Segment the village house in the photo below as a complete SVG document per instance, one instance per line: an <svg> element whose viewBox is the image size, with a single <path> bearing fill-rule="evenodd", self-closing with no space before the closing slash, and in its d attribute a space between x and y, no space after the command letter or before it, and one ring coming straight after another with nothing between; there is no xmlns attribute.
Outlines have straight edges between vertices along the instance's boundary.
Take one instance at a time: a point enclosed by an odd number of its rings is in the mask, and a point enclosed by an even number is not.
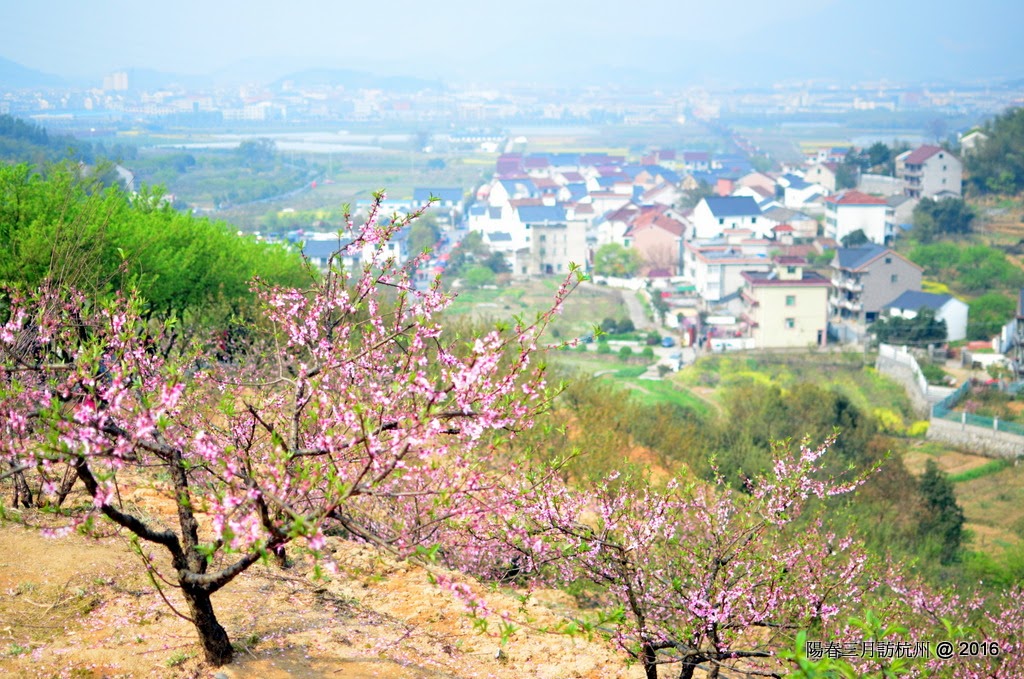
<svg viewBox="0 0 1024 679"><path fill-rule="evenodd" d="M727 229L746 228L762 237L767 235L773 225L761 218L761 211L754 199L746 196L740 197L727 196L729 197L711 197L703 198L694 209L691 220L694 226L693 238L704 240L718 237Z"/></svg>
<svg viewBox="0 0 1024 679"><path fill-rule="evenodd" d="M643 260L642 275L649 275L654 271L665 272L671 276L680 275L683 264L683 245L687 228L685 223L670 216L665 208L646 208L632 218L628 229L624 235L624 246L633 248L639 252Z"/></svg>
<svg viewBox="0 0 1024 679"><path fill-rule="evenodd" d="M941 195L961 196L962 192L962 181L963 167L960 159L940 146L925 145L898 155L896 159L896 176L906 182L905 194L914 198L934 198Z"/></svg>
<svg viewBox="0 0 1024 679"><path fill-rule="evenodd" d="M987 135L976 127L960 137L959 140L961 153L966 156L974 152L989 139Z"/></svg>
<svg viewBox="0 0 1024 679"><path fill-rule="evenodd" d="M841 243L848 236L858 230L862 231L869 241L883 246L891 234L886 227L887 202L883 199L854 190L847 190L825 199L825 235Z"/></svg>
<svg viewBox="0 0 1024 679"><path fill-rule="evenodd" d="M835 193L837 189L837 178L838 164L831 162L814 162L805 172L804 179L810 183L819 185L829 194Z"/></svg>
<svg viewBox="0 0 1024 679"><path fill-rule="evenodd" d="M965 339L967 335L968 315L969 308L966 303L948 294L936 294L910 290L904 292L882 308L891 316L900 316L907 319L914 319L923 307L929 309L935 313L936 320L945 321L947 330L946 341L956 341Z"/></svg>
<svg viewBox="0 0 1024 679"><path fill-rule="evenodd" d="M875 244L867 244L859 247L837 249L832 264L833 275L832 279L833 293L829 301L832 316L862 324L874 323L883 307L905 291L921 291L922 268L889 248Z"/></svg>
<svg viewBox="0 0 1024 679"><path fill-rule="evenodd" d="M812 217L802 212L783 207L770 207L764 209L763 216L772 225L773 233L778 225L789 225L793 230L793 237L798 238L812 239L818 236L818 221Z"/></svg>
<svg viewBox="0 0 1024 679"><path fill-rule="evenodd" d="M772 263L766 253L766 241L758 241L748 244L740 243L687 241L684 245L684 275L694 284L696 292L706 303L717 303L730 296L737 294L745 283L742 275L744 271L769 271Z"/></svg>
<svg viewBox="0 0 1024 679"><path fill-rule="evenodd" d="M801 348L824 345L827 341L830 281L818 273L805 271L806 259L795 257L776 257L771 271L745 271L741 274L745 282L741 294L744 306L743 319L749 326L756 348Z"/></svg>

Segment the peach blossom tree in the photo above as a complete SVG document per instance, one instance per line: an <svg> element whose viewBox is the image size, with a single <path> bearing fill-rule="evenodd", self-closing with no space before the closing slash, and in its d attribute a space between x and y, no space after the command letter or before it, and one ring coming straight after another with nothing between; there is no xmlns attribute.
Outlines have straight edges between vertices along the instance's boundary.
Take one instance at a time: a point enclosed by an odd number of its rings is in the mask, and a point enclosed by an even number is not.
<svg viewBox="0 0 1024 679"><path fill-rule="evenodd" d="M143 314L144 302L128 294L100 304L70 290L44 288L30 294L11 293L0 337L0 454L22 505L67 493L78 478L90 501L87 511L72 513L68 527L87 527L101 517L130 531L141 542L169 552L172 568L159 577L177 587L188 608L178 613L195 625L207 662L220 666L232 660L232 644L214 612L211 596L261 559L280 557L288 544L315 556L319 567L333 567L324 540L329 528L407 556L436 541L439 530L491 510L495 488L507 487L516 463L499 455L500 444L528 425L549 399L543 367L535 358L541 333L577 280L575 273L559 288L551 309L534 320L466 338L446 339L438 316L452 300L437 284L421 292L412 285L412 272L424 255L403 266L388 254L387 243L419 214L383 218L380 193L365 224L340 246L327 271L302 289L275 288L256 282L265 326L251 332L245 355L225 359L215 346L170 347L173 324L156 325ZM177 515L165 524L121 504L122 485L150 482L161 472ZM140 549L151 572L159 568L151 553Z"/></svg>

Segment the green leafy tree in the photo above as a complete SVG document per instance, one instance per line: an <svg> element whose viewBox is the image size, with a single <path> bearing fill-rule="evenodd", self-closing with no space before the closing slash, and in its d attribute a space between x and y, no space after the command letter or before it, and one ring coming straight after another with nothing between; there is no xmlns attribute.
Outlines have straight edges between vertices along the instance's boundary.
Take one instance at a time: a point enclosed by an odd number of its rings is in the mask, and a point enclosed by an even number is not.
<svg viewBox="0 0 1024 679"><path fill-rule="evenodd" d="M900 344L921 345L944 342L947 337L946 321L937 319L933 310L923 306L911 320L902 316L889 316L883 317L870 326L870 331L879 342L890 344Z"/></svg>
<svg viewBox="0 0 1024 679"><path fill-rule="evenodd" d="M608 243L600 247L595 254L594 265L594 273L598 275L620 277L630 277L634 275L642 264L642 259L639 253L634 249L625 247L616 243Z"/></svg>
<svg viewBox="0 0 1024 679"><path fill-rule="evenodd" d="M958 236L970 233L975 214L970 206L961 199L954 199L950 198L938 200L923 198L913 211L914 234L923 242L929 242L943 236L951 235Z"/></svg>
<svg viewBox="0 0 1024 679"><path fill-rule="evenodd" d="M428 215L423 215L425 216L411 225L408 242L412 253L419 253L433 248L440 238L441 233L434 219Z"/></svg>
<svg viewBox="0 0 1024 679"><path fill-rule="evenodd" d="M982 295L971 302L969 308L969 318L967 330L967 335L969 340L987 340L998 334L1005 323L1009 321L1016 309L1015 302L1007 295L996 292L990 292Z"/></svg>
<svg viewBox="0 0 1024 679"><path fill-rule="evenodd" d="M842 242L843 247L850 248L859 246L868 243L868 239L862 228L858 229L843 237Z"/></svg>
<svg viewBox="0 0 1024 679"><path fill-rule="evenodd" d="M712 186L701 180L697 188L684 192L678 204L678 207L685 208L693 208L705 198L714 197L718 195Z"/></svg>
<svg viewBox="0 0 1024 679"><path fill-rule="evenodd" d="M507 273L511 271L511 267L501 252L492 252L484 259L483 264L497 274L503 273Z"/></svg>
<svg viewBox="0 0 1024 679"><path fill-rule="evenodd" d="M216 306L229 316L248 306L254 298L249 284L255 274L272 283L295 284L310 280L297 254L279 246L269 246L238 235L234 228L173 210L164 200L160 191L143 188L135 198L116 188L104 187L95 176L83 177L74 164L48 167L46 175L31 171L27 165L0 166L0 283L30 288L38 287L44 280L76 287L95 297L133 284L147 302L150 314L209 314ZM219 308L211 302L224 302Z"/></svg>
<svg viewBox="0 0 1024 679"><path fill-rule="evenodd" d="M928 460L925 471L919 482L919 489L924 501L924 511L920 525L924 535L932 541L938 557L942 563L949 564L959 559L964 535L964 514L956 499L953 485L945 473L940 470L934 460Z"/></svg>
<svg viewBox="0 0 1024 679"><path fill-rule="evenodd" d="M465 285L469 287L478 288L487 285L493 285L496 278L495 273L489 268L483 265L473 265L464 271L462 275L462 280Z"/></svg>
<svg viewBox="0 0 1024 679"><path fill-rule="evenodd" d="M1024 189L1024 108L1017 107L1009 110L995 118L983 128L984 134L988 137L965 160L969 178L969 186L978 193L1016 194Z"/></svg>
<svg viewBox="0 0 1024 679"><path fill-rule="evenodd" d="M236 150L236 154L245 166L252 167L263 166L272 163L277 153L276 143L271 139L267 138L243 139Z"/></svg>

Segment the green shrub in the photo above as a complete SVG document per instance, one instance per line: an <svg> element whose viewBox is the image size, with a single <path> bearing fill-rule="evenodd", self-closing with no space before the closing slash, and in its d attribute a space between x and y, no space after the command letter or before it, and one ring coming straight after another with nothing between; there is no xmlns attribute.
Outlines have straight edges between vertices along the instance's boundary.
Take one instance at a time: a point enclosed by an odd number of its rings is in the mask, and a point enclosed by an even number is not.
<svg viewBox="0 0 1024 679"><path fill-rule="evenodd" d="M619 351L619 359L626 361L632 358L633 352L632 348L628 346L622 346Z"/></svg>
<svg viewBox="0 0 1024 679"><path fill-rule="evenodd" d="M945 385L948 375L943 368L937 365L929 363L924 363L920 365L921 371L928 383L934 385Z"/></svg>

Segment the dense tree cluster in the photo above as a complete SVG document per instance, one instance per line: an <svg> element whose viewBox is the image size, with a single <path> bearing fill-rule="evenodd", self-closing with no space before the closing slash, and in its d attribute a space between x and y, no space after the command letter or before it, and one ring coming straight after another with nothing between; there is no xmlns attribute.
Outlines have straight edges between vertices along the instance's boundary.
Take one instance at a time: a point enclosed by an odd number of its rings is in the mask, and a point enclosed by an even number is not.
<svg viewBox="0 0 1024 679"><path fill-rule="evenodd" d="M930 198L923 198L914 209L913 213L914 235L922 242L930 242L944 236L962 236L970 233L975 214L971 207L960 198L946 198L937 200Z"/></svg>
<svg viewBox="0 0 1024 679"><path fill-rule="evenodd" d="M925 275L936 280L951 281L956 289L965 293L978 293L999 289L1017 291L1024 283L1024 273L1008 259L1003 251L981 244L964 246L948 241L916 246L910 250L909 257L913 262L923 267Z"/></svg>
<svg viewBox="0 0 1024 679"><path fill-rule="evenodd" d="M252 276L259 275L272 282L296 284L305 277L299 256L278 246L268 246L238 235L226 225L174 211L158 194L146 192L133 196L115 187L105 187L94 178L85 177L72 165L51 166L44 175L24 165L0 166L0 283L32 288L47 280L99 295L131 285L137 288L151 310L161 313L206 313L220 309L223 314L237 313L254 298L249 288Z"/></svg>
<svg viewBox="0 0 1024 679"><path fill-rule="evenodd" d="M986 124L982 130L986 137L972 153L966 155L966 167L969 177L969 184L977 193L1016 194L1024 189L1024 108L1019 107L1007 111Z"/></svg>

